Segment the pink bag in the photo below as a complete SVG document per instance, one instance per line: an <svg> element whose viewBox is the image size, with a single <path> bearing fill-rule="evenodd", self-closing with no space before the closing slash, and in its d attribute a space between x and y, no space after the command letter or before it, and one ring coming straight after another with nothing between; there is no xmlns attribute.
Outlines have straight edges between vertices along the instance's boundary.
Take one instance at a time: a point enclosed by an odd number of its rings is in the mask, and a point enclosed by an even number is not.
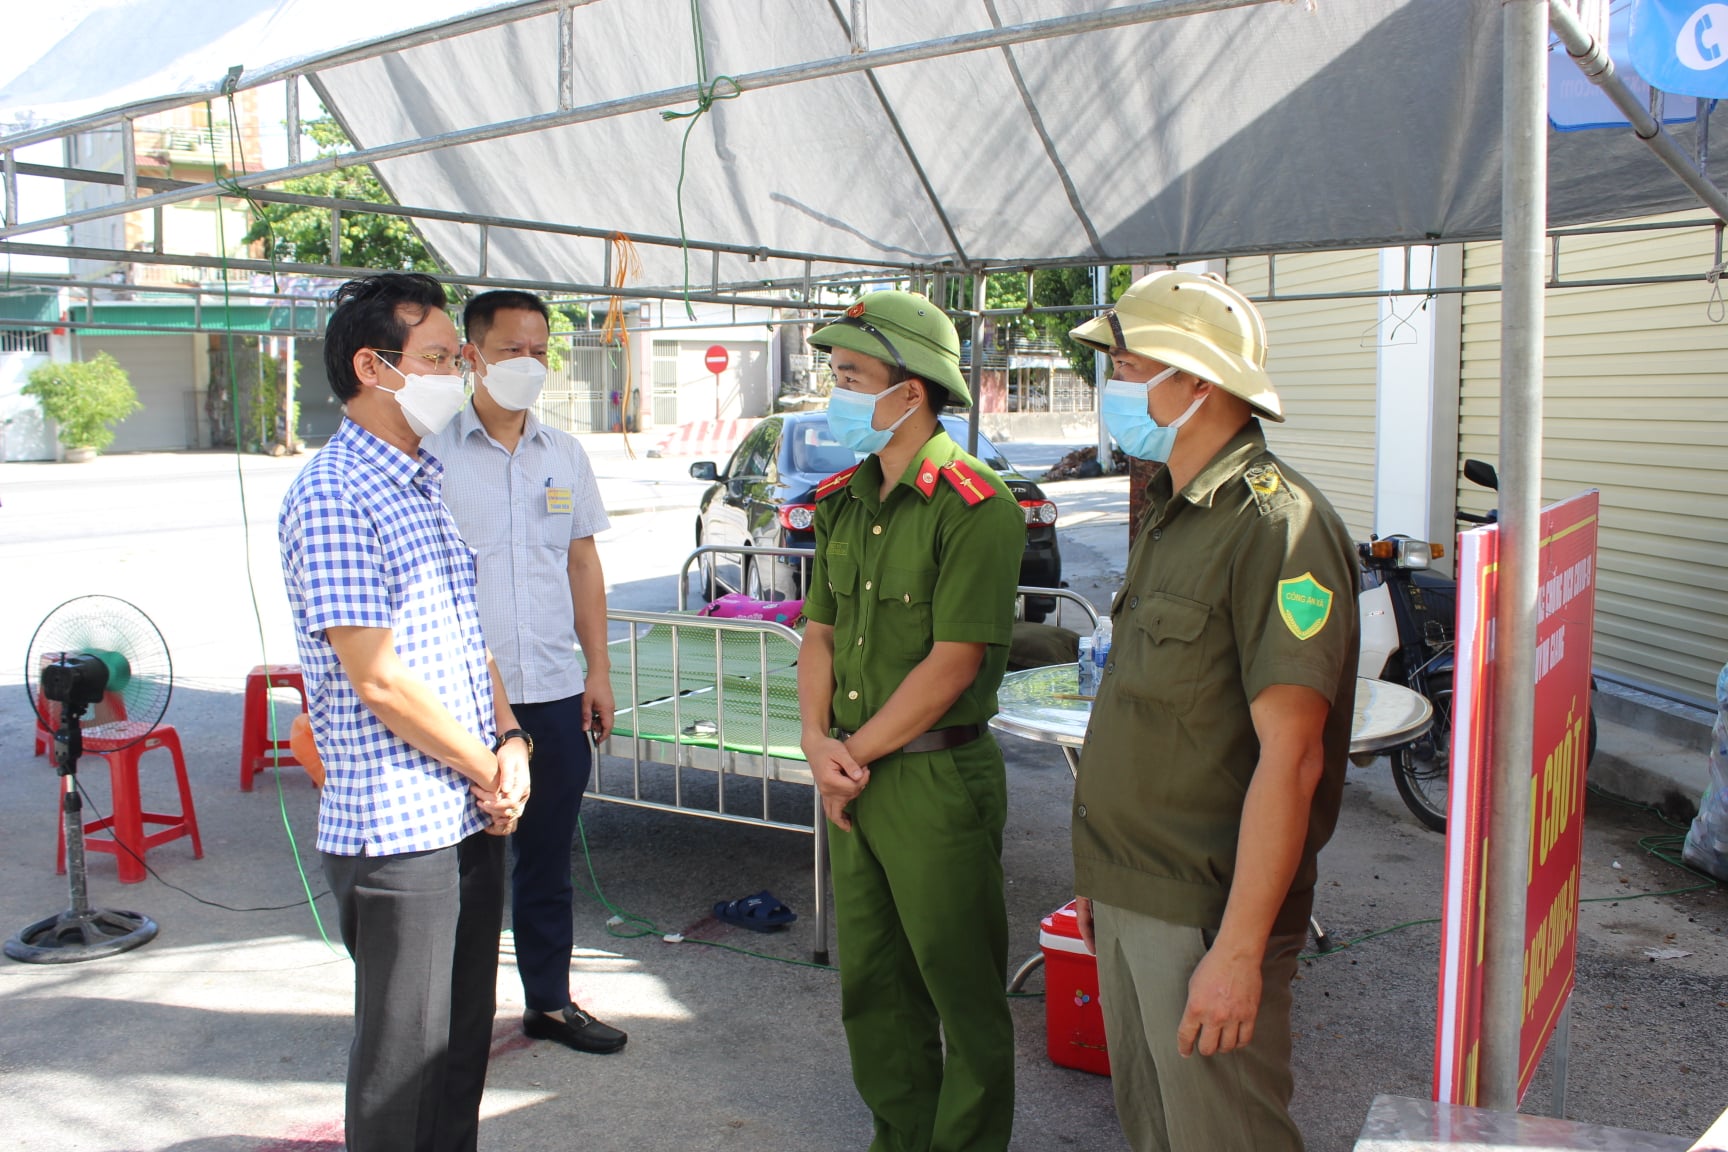
<svg viewBox="0 0 1728 1152"><path fill-rule="evenodd" d="M793 628L802 617L802 600L763 601L738 593L724 595L700 609L697 615L721 618L768 620Z"/></svg>

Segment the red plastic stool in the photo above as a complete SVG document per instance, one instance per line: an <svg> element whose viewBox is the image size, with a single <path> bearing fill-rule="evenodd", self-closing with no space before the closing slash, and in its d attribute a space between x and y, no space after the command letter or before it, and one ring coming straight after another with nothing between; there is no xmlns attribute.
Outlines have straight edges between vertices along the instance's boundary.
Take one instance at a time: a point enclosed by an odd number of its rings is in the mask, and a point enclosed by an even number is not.
<svg viewBox="0 0 1728 1152"><path fill-rule="evenodd" d="M271 689L295 689L299 692L303 712L309 709L300 665L257 665L248 675L245 688L242 743L240 766L240 787L251 792L256 774L269 767L300 764L290 750L286 726L282 727L280 739L272 740L270 731Z"/></svg>
<svg viewBox="0 0 1728 1152"><path fill-rule="evenodd" d="M175 727L162 724L142 740L136 740L140 725L130 721L85 728L83 735L84 752L107 760L111 776L112 814L84 825L86 851L108 852L116 857L120 882L135 883L145 879L144 858L148 850L183 836L190 836L194 859L202 859L201 841L182 750ZM171 753L182 807L179 815L143 811L139 785L139 760L145 752L161 749ZM57 873L65 873L64 821L60 820L57 841ZM92 833L111 830L112 838L90 838ZM162 830L146 834L145 826L160 825Z"/></svg>

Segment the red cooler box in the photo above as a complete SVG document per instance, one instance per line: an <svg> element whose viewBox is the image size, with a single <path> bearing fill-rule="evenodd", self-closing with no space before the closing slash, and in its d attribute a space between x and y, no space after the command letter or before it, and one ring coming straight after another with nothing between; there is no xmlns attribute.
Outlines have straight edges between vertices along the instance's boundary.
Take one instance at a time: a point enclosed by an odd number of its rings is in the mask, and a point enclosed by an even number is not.
<svg viewBox="0 0 1728 1152"><path fill-rule="evenodd" d="M1106 1076L1110 1075L1104 1027L1100 1005L1096 961L1082 942L1073 901L1041 920L1040 944L1045 963L1047 1050L1050 1059L1058 1065Z"/></svg>

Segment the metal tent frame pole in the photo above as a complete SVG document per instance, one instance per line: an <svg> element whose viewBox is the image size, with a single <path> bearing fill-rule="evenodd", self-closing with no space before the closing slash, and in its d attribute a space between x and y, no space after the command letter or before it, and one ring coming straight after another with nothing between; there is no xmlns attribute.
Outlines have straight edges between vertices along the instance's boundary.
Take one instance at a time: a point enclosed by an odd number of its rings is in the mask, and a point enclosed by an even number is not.
<svg viewBox="0 0 1728 1152"><path fill-rule="evenodd" d="M1104 422L1101 399L1094 404L1096 429L1096 461L1105 475L1115 472L1111 444L1112 438ZM1100 313L1110 305L1109 292L1110 265L1103 264L1093 267L1093 303L1096 310ZM1095 351L1093 377L1095 396L1101 398L1109 373L1109 358L1104 353Z"/></svg>
<svg viewBox="0 0 1728 1152"><path fill-rule="evenodd" d="M975 268L972 279L974 288L971 333L971 351L969 369L969 385L972 392L972 403L968 412L968 434L966 452L977 456L980 431L982 400L982 373L984 357L984 334L988 270L982 266Z"/></svg>
<svg viewBox="0 0 1728 1152"><path fill-rule="evenodd" d="M1517 1111L1522 1028L1531 770L1534 741L1534 683L1541 470L1544 313L1543 273L1547 188L1547 0L1503 0L1504 39L1500 448L1500 514L1493 683L1494 723L1490 769L1484 974L1478 1102L1489 1109Z"/></svg>

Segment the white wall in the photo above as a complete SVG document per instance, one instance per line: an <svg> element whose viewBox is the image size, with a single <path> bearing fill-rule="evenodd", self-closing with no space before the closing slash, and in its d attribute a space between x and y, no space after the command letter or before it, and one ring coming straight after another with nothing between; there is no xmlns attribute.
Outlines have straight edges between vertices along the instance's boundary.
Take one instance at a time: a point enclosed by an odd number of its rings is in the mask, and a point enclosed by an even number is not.
<svg viewBox="0 0 1728 1152"><path fill-rule="evenodd" d="M0 427L0 461L52 460L56 458L56 441L53 424L44 418L34 399L19 394L28 381L28 373L39 365L48 363L55 357L38 353L0 352Z"/></svg>

